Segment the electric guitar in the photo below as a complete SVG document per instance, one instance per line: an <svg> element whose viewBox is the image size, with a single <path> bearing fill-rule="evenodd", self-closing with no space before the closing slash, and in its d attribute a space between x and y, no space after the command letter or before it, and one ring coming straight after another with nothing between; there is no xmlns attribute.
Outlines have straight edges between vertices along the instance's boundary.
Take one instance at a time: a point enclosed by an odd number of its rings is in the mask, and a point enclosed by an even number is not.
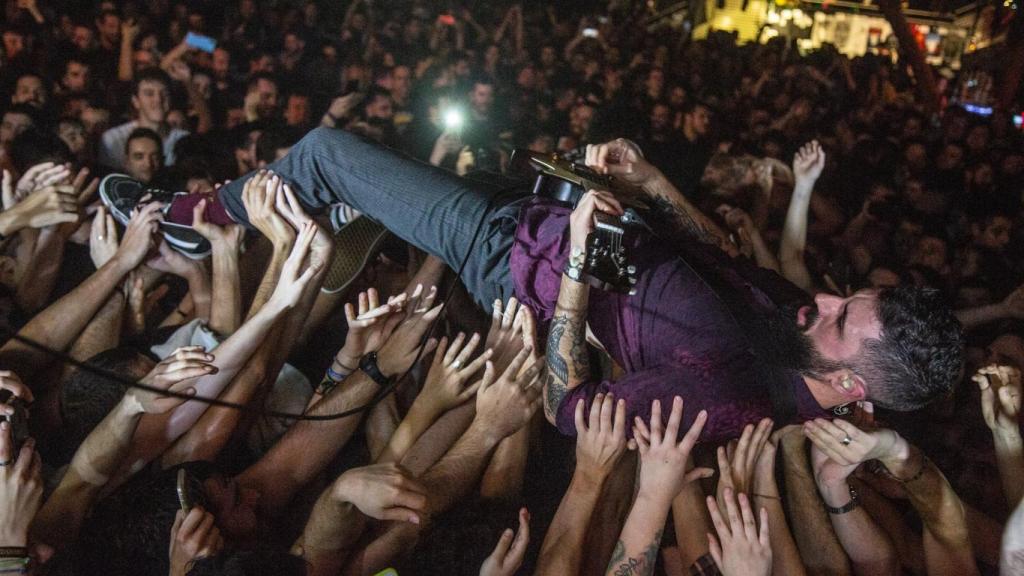
<svg viewBox="0 0 1024 576"><path fill-rule="evenodd" d="M587 238L584 277L590 285L602 290L630 294L635 293L636 267L630 263L628 248L636 234L646 226L637 211L648 208L637 190L609 176L600 174L581 164L568 161L557 154L542 154L526 150L514 150L513 162L525 158L537 174L532 193L555 200L574 208L582 196L590 189L600 189L612 192L624 207L624 215L613 216L603 212L595 212L595 229Z"/></svg>

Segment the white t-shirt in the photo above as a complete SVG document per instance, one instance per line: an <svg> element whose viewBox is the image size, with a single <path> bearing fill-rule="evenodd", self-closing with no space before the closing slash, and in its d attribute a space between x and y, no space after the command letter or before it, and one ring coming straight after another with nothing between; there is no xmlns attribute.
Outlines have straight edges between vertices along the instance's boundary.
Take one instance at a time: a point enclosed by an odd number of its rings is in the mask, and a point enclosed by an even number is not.
<svg viewBox="0 0 1024 576"><path fill-rule="evenodd" d="M130 133L140 125L134 120L109 129L102 134L101 140L98 152L98 160L101 165L114 169L121 170L126 170L126 160L125 147ZM175 163L174 147L179 140L189 134L189 132L172 127L163 141L164 164L169 167Z"/></svg>

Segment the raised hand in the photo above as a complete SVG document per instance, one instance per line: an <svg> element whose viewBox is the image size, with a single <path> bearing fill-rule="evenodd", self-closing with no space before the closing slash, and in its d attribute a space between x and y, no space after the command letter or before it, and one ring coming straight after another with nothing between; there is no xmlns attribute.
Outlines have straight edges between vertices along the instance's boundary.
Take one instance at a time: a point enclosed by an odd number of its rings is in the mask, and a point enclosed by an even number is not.
<svg viewBox="0 0 1024 576"><path fill-rule="evenodd" d="M738 494L738 505L736 495L730 488L723 493L727 518L723 518L721 511L715 499L709 496L706 501L718 537L708 534L711 555L716 565L724 576L767 576L771 575L772 559L767 512L763 507L760 511L760 529L759 529L747 495L742 493Z"/></svg>
<svg viewBox="0 0 1024 576"><path fill-rule="evenodd" d="M438 291L434 286L423 296L423 286L419 286L407 303L408 315L396 328L377 353L377 362L379 370L387 377L400 375L410 368L420 354L421 342L430 327L441 311L442 305L432 307ZM423 347L422 354L428 353L436 347L437 341L431 337Z"/></svg>
<svg viewBox="0 0 1024 576"><path fill-rule="evenodd" d="M727 448L720 446L717 450L717 456L720 473L717 492L720 507L725 505L722 496L725 489L730 488L735 492L751 494L758 463L761 453L768 442L772 429L772 421L765 417L756 426L749 424L745 427L738 441L730 442Z"/></svg>
<svg viewBox="0 0 1024 576"><path fill-rule="evenodd" d="M41 228L71 222L76 222L79 218L79 207L72 185L48 185L19 200L5 210L15 215L20 227ZM4 197L11 197L6 192Z"/></svg>
<svg viewBox="0 0 1024 576"><path fill-rule="evenodd" d="M380 305L378 292L374 287L369 290L358 295L356 307L351 303L346 303L344 309L348 330L344 345L335 356L335 362L348 371L354 371L358 366L359 361L366 353L378 351L404 317L403 308L409 296L403 293L391 298L384 304Z"/></svg>
<svg viewBox="0 0 1024 576"><path fill-rule="evenodd" d="M871 431L862 430L850 423L840 419L828 420L820 419L804 422L804 435L829 458L841 465L852 465L875 459L885 462L888 459L898 458L908 450L907 442L895 432L888 429L878 429Z"/></svg>
<svg viewBox="0 0 1024 576"><path fill-rule="evenodd" d="M191 381L195 378L215 373L219 370L212 363L215 357L207 353L202 346L186 346L178 349L154 367L146 376L141 379L140 383L152 388L188 395L195 394L195 389L191 387ZM164 395L156 391L146 390L136 387L130 387L124 395L132 401L132 405L138 413L161 414L171 410L184 402L185 398Z"/></svg>
<svg viewBox="0 0 1024 576"><path fill-rule="evenodd" d="M510 297L506 306L500 299L494 301L492 309L492 321L486 339L485 348L495 351L492 360L497 371L501 373L525 346L533 346L536 350L536 324L529 308L524 305L520 305L515 297Z"/></svg>
<svg viewBox="0 0 1024 576"><path fill-rule="evenodd" d="M570 217L570 232L571 248L576 249L584 249L586 245L586 239L595 228L595 213L599 211L614 215L620 215L624 213L620 203L609 191L590 190L581 197Z"/></svg>
<svg viewBox="0 0 1024 576"><path fill-rule="evenodd" d="M530 516L526 508L521 508L519 515L519 530L513 533L513 529L506 529L502 534L493 552L484 562L481 567L480 576L512 576L516 574L522 563L530 538L529 524Z"/></svg>
<svg viewBox="0 0 1024 576"><path fill-rule="evenodd" d="M579 399L575 409L575 421L577 434L576 451L576 469L575 474L599 484L605 480L625 452L627 445L625 434L626 430L625 400L620 399L616 402L612 393L596 395L589 410L589 419L585 418L585 400Z"/></svg>
<svg viewBox="0 0 1024 576"><path fill-rule="evenodd" d="M242 199L250 222L280 250L289 249L295 240L296 232L275 209L276 195L273 190L268 190L267 184L270 179L270 174L265 170L260 170L252 175L243 187Z"/></svg>
<svg viewBox="0 0 1024 576"><path fill-rule="evenodd" d="M23 383L18 375L12 371L6 370L0 370L0 390L5 390L11 393L11 397L22 399L26 404L30 404L34 401L34 397L30 389ZM0 414L8 416L14 414L14 408L8 404L0 404Z"/></svg>
<svg viewBox="0 0 1024 576"><path fill-rule="evenodd" d="M171 576L185 576L195 560L216 555L221 551L224 545L224 540L216 525L214 515L200 506L196 506L187 512L178 509L171 531L171 540L169 552Z"/></svg>
<svg viewBox="0 0 1024 576"><path fill-rule="evenodd" d="M496 371L492 362L487 362L483 378L477 392L476 408L477 412L474 422L485 428L492 437L500 440L514 434L528 422L540 405L540 395L542 387L539 382L539 375L544 363L531 357L532 349L526 348L520 352L501 375L496 378Z"/></svg>
<svg viewBox="0 0 1024 576"><path fill-rule="evenodd" d="M204 198L193 209L193 215L192 226L194 230L208 240L215 249L223 249L236 254L239 251L244 234L244 228L238 225L221 226L205 221L205 210L208 203Z"/></svg>
<svg viewBox="0 0 1024 576"><path fill-rule="evenodd" d="M278 212L297 230L307 223L313 223L318 232L315 236L312 246L313 258L320 261L322 266L327 266L333 253L333 245L326 232L322 231L302 206L294 192L288 184L283 183L279 176L274 174L268 187L275 187L275 206Z"/></svg>
<svg viewBox="0 0 1024 576"><path fill-rule="evenodd" d="M705 468L696 468L686 473L686 463L707 419L707 411L701 410L690 427L681 440L677 442L683 411L683 399L677 396L673 399L673 404L667 425L663 426L660 400L652 401L650 428L638 416L634 420L634 434L640 454L639 494L656 499L659 505L670 506L672 501L686 484L703 477L708 477L712 471Z"/></svg>
<svg viewBox="0 0 1024 576"><path fill-rule="evenodd" d="M189 278L192 274L202 271L202 264L198 261L189 258L171 248L165 240L161 240L157 250L157 254L146 262L147 266L157 271L178 276L184 278Z"/></svg>
<svg viewBox="0 0 1024 576"><path fill-rule="evenodd" d="M793 162L793 172L796 179L803 180L816 181L820 176L825 164L826 157L824 152L817 140L813 140L806 144L795 154Z"/></svg>
<svg viewBox="0 0 1024 576"><path fill-rule="evenodd" d="M69 165L47 162L31 166L18 181L12 198L15 203L22 201L33 193L48 186L53 186L64 182L70 178L71 174ZM6 205L8 198L5 198L5 209L10 207Z"/></svg>
<svg viewBox="0 0 1024 576"><path fill-rule="evenodd" d="M480 384L480 380L469 386L464 386L485 364L492 354L490 350L486 350L470 362L470 358L478 347L480 340L479 334L474 334L467 342L465 334L460 332L449 346L447 337L442 338L439 344L422 390L417 400L430 407L432 413L440 414L463 403L472 398Z"/></svg>
<svg viewBox="0 0 1024 576"><path fill-rule="evenodd" d="M1024 318L1024 285L1021 285L1008 295L1001 303L1005 316L1012 318L1020 319Z"/></svg>
<svg viewBox="0 0 1024 576"><path fill-rule="evenodd" d="M163 218L160 204L152 202L134 210L130 219L115 257L129 270L136 268L146 257L154 245L154 236L158 230L158 224Z"/></svg>
<svg viewBox="0 0 1024 576"><path fill-rule="evenodd" d="M832 459L820 448L816 444L811 444L811 460L815 481L822 496L827 504L834 507L838 507L847 503L850 497L847 479L860 465L859 463L847 464L842 464Z"/></svg>
<svg viewBox="0 0 1024 576"><path fill-rule="evenodd" d="M587 166L600 173L614 176L636 186L641 186L655 179L659 174L658 169L645 160L638 146L630 140L620 138L606 143L595 145L587 145L585 162Z"/></svg>
<svg viewBox="0 0 1024 576"><path fill-rule="evenodd" d="M41 475L41 460L35 449L35 441L31 438L27 439L16 455L10 423L3 420L0 424L0 546L9 547L26 547L28 542L28 532L30 524L41 506L43 493L43 483Z"/></svg>
<svg viewBox="0 0 1024 576"><path fill-rule="evenodd" d="M282 268L275 290L268 301L268 305L274 304L282 309L290 309L296 305L306 287L320 268L320 263L310 260L309 264L303 271L303 265L310 253L310 248L314 238L318 232L316 224L310 221L305 223L300 231L291 253Z"/></svg>
<svg viewBox="0 0 1024 576"><path fill-rule="evenodd" d="M991 431L1003 438L1020 438L1019 417L1021 406L1021 371L1011 366L990 365L978 370L972 379L979 387L981 394L981 406L984 419Z"/></svg>
<svg viewBox="0 0 1024 576"><path fill-rule="evenodd" d="M428 498L426 488L415 479L408 471L394 463L372 465L348 470L335 481L330 490L332 497L339 501L351 503L365 515L375 519L405 522L420 524L427 509Z"/></svg>

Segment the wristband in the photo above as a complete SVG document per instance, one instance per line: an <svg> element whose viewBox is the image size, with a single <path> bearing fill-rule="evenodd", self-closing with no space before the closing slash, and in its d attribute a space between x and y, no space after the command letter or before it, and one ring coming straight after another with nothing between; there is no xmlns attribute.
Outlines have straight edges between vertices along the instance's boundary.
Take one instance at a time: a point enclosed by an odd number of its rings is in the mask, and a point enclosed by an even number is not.
<svg viewBox="0 0 1024 576"><path fill-rule="evenodd" d="M359 369L362 371L379 385L386 388L390 383L390 379L381 372L378 365L376 352L369 352L360 359Z"/></svg>
<svg viewBox="0 0 1024 576"><path fill-rule="evenodd" d="M28 551L27 547L0 547L0 559L28 557Z"/></svg>
<svg viewBox="0 0 1024 576"><path fill-rule="evenodd" d="M325 378L329 379L336 383L339 383L345 379L348 375L348 373L341 373L333 370L333 365L328 367L326 371Z"/></svg>
<svg viewBox="0 0 1024 576"><path fill-rule="evenodd" d="M840 515L845 514L855 509L859 506L859 497L855 489L851 485L849 488L849 492L851 500L843 506L837 508L829 506L826 502L825 507L828 513L832 515Z"/></svg>
<svg viewBox="0 0 1024 576"><path fill-rule="evenodd" d="M326 375L314 389L314 393L323 396L327 395L338 386L339 382L331 379L328 375Z"/></svg>

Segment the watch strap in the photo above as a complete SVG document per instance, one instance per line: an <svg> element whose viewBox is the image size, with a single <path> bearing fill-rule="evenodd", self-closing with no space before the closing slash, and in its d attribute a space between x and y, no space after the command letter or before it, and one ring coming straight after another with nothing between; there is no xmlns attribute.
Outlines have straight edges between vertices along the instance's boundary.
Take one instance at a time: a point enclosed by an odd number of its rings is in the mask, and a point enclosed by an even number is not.
<svg viewBox="0 0 1024 576"><path fill-rule="evenodd" d="M378 384L383 387L390 384L390 378L386 377L380 370L377 361L377 352L369 352L360 359L359 368Z"/></svg>
<svg viewBox="0 0 1024 576"><path fill-rule="evenodd" d="M828 513L832 515L840 515L845 514L855 509L859 506L859 497L855 489L851 485L849 488L850 497L850 501L846 504L840 507L835 507L829 506L826 502L825 507Z"/></svg>

